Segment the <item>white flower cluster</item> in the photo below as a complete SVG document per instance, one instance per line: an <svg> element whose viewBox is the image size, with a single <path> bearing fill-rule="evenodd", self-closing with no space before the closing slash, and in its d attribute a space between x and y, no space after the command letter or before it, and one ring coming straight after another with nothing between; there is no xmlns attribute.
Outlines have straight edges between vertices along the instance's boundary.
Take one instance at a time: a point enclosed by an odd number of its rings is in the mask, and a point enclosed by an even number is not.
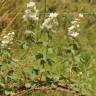
<svg viewBox="0 0 96 96"><path fill-rule="evenodd" d="M53 28L54 25L58 25L58 23L55 18L59 15L56 13L50 13L47 19L45 19L41 27L41 29L45 29L43 28L49 29Z"/></svg>
<svg viewBox="0 0 96 96"><path fill-rule="evenodd" d="M34 2L30 1L27 5L27 9L25 10L25 14L23 16L24 21L27 21L29 19L36 21L39 19L38 16L38 11L36 7L36 4Z"/></svg>
<svg viewBox="0 0 96 96"><path fill-rule="evenodd" d="M10 32L12 33L9 33L6 35L2 37L1 46L3 48L7 47L8 45L13 43L13 41L15 33L14 32Z"/></svg>
<svg viewBox="0 0 96 96"><path fill-rule="evenodd" d="M77 37L79 34L78 29L79 31L80 25L80 18L83 18L84 17L83 14L80 13L77 18L73 21L70 23L72 24L68 29L68 35L72 37Z"/></svg>

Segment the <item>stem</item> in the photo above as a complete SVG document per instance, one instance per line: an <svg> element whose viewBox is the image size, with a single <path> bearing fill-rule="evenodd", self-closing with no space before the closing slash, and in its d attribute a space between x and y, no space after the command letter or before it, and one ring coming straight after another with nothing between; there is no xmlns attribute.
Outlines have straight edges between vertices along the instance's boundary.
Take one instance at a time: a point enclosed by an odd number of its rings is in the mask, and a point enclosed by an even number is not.
<svg viewBox="0 0 96 96"><path fill-rule="evenodd" d="M78 96L82 95L78 92L73 90L60 87L52 88L54 87L39 87L35 88L32 88L28 90L24 90L15 94L14 96L23 96L25 94L31 93L30 94L34 92L39 92L37 91L42 92L55 91L62 92L70 94L74 94L72 95L76 96L74 95ZM85 95L84 94L84 96L85 96Z"/></svg>

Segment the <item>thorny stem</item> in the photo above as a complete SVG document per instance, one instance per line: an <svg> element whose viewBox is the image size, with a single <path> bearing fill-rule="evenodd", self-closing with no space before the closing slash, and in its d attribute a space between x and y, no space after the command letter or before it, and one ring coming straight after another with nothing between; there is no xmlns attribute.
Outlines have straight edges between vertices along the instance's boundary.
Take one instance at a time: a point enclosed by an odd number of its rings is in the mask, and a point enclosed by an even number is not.
<svg viewBox="0 0 96 96"><path fill-rule="evenodd" d="M30 93L30 94L34 92L38 92L38 91L42 92L55 91L62 92L70 94L73 94L73 96L80 96L82 95L78 92L71 89L67 89L67 88L63 86L51 87L46 87L43 86L39 87L33 88L26 90L24 90L15 94L14 96L22 96L22 95ZM85 96L84 94L83 96Z"/></svg>

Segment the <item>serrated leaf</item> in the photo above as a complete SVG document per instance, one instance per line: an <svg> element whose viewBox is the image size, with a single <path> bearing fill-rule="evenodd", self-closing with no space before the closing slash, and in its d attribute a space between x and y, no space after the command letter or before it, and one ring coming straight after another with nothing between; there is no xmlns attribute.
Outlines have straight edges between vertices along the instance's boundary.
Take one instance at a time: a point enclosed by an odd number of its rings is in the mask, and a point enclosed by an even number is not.
<svg viewBox="0 0 96 96"><path fill-rule="evenodd" d="M41 53L39 53L35 56L37 60L43 58L43 54Z"/></svg>

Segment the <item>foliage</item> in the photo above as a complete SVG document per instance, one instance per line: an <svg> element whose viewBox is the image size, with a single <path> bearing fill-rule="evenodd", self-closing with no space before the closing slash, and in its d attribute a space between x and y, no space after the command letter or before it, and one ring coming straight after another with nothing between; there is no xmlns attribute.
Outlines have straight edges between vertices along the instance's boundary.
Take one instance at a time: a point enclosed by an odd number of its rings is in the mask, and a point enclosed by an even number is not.
<svg viewBox="0 0 96 96"><path fill-rule="evenodd" d="M95 37L94 33L96 29L95 24L96 19L95 8L96 6L93 4L94 0L89 3L82 0L68 0L64 2L63 0L59 1L60 0L39 0L27 2L27 0L12 0L14 1L8 0L3 0L0 4L1 5L0 14L4 17L8 18L8 21L3 21L3 23L6 23L5 26L0 25L0 81L0 96L14 96L15 94L24 90L28 90L32 88L45 87L57 88L59 87L65 89L74 91L77 95L78 92L81 95L96 96L95 87L96 80L95 76L96 68L95 70L96 64L95 66L96 61L95 52L95 40L91 40L91 38ZM58 96L62 94L66 94L61 92ZM89 38L90 34L93 35ZM11 8L14 8L13 12ZM54 91L53 94L57 94ZM34 95L38 96L38 92L37 94ZM5 5L11 3L7 6ZM2 20L0 18L0 23Z"/></svg>

